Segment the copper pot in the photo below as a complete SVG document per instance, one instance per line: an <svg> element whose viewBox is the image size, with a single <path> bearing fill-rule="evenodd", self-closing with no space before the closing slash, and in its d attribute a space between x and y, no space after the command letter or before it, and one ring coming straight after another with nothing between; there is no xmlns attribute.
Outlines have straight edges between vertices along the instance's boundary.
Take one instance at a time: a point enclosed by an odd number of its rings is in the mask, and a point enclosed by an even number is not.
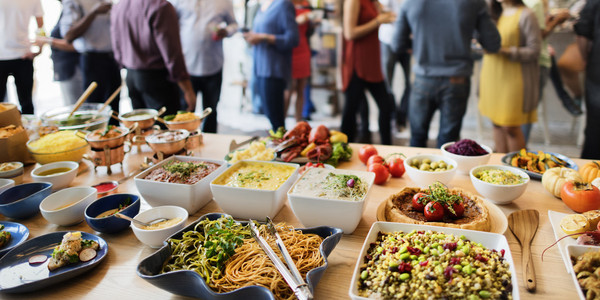
<svg viewBox="0 0 600 300"><path fill-rule="evenodd" d="M103 150L105 149L91 149L89 156L91 161L93 162L95 166L108 166L114 164L121 163L124 159L125 151L123 143L121 146L115 148L109 149Z"/></svg>
<svg viewBox="0 0 600 300"><path fill-rule="evenodd" d="M199 147L202 142L203 137L201 132L197 130L196 131L192 131L187 139L186 144L186 149L191 149Z"/></svg>
<svg viewBox="0 0 600 300"><path fill-rule="evenodd" d="M185 148L187 139L189 136L189 131L180 129L178 130L166 130L155 133L148 136L134 136L133 142L136 143L141 139L144 138L145 142L156 152L161 152L166 155L174 154L180 151Z"/></svg>
<svg viewBox="0 0 600 300"><path fill-rule="evenodd" d="M102 134L105 129L99 129L92 132L86 135L86 139L92 148L99 149L104 149L104 147L115 148L123 145L127 136L137 125L134 122L132 129L121 127L114 127L113 129L117 130L121 133L117 136L109 138L102 138Z"/></svg>
<svg viewBox="0 0 600 300"><path fill-rule="evenodd" d="M202 112L201 116L196 115L197 118L192 120L175 122L171 121L167 121L165 120L164 122L168 129L174 130L175 129L184 129L190 131L190 132L198 130L198 129L202 122L204 118L205 118L212 113L212 108L208 107Z"/></svg>
<svg viewBox="0 0 600 300"><path fill-rule="evenodd" d="M119 119L122 124L126 127L130 127L137 123L138 128L142 129L146 129L151 127L155 124L156 117L160 115L159 111L152 109L135 109L133 111L119 115Z"/></svg>

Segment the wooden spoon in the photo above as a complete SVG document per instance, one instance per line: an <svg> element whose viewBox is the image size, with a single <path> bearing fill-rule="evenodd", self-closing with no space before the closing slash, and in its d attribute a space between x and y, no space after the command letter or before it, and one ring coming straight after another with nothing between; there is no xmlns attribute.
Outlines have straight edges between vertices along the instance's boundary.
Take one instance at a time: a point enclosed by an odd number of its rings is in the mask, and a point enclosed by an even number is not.
<svg viewBox="0 0 600 300"><path fill-rule="evenodd" d="M92 82L80 97L77 101L74 107L68 116L68 118L71 118L75 111L77 111L85 101L97 87L97 83L96 82Z"/></svg>
<svg viewBox="0 0 600 300"><path fill-rule="evenodd" d="M122 85L121 85L114 91L104 103L100 109L96 112L96 116L100 114L102 110L106 108L116 97L119 92L121 91L122 87Z"/></svg>
<svg viewBox="0 0 600 300"><path fill-rule="evenodd" d="M531 244L539 225L539 212L536 210L526 209L528 210L522 210L511 213L508 217L508 226L519 242L522 249L522 262L524 281L527 290L532 293L536 291L536 283L534 267L531 251Z"/></svg>

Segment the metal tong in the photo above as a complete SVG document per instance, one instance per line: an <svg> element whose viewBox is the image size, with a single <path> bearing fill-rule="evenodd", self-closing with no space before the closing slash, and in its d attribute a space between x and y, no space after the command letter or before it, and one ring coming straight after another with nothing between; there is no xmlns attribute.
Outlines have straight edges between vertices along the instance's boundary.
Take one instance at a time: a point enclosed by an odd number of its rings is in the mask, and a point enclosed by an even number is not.
<svg viewBox="0 0 600 300"><path fill-rule="evenodd" d="M250 223L251 234L274 264L277 269L282 275L284 279L294 292L298 299L303 300L312 300L313 296L308 285L304 280L293 261L286 248L271 219L267 216L267 226L271 235L275 237L275 242L285 260L287 267L285 265L279 258L275 252L261 235L259 230L254 220L250 220L249 225Z"/></svg>

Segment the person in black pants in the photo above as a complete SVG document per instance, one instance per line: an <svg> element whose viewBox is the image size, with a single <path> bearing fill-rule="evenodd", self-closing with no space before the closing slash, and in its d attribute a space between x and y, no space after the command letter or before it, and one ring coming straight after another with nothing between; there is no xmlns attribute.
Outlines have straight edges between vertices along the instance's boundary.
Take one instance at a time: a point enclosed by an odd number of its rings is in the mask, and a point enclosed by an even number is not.
<svg viewBox="0 0 600 300"><path fill-rule="evenodd" d="M0 100L4 99L6 94L6 84L8 76L11 75L14 77L18 97L21 107L21 112L24 114L34 114L34 108L32 100L33 78L33 60L29 59L15 59L13 60L0 60Z"/></svg>
<svg viewBox="0 0 600 300"><path fill-rule="evenodd" d="M126 82L132 103L133 109L148 108L159 108L165 106L167 113L172 114L177 112L181 107L179 101L175 100L179 98L179 89L176 83L165 79L170 75L166 69L152 70L142 70L128 69L127 72ZM169 99L172 101L164 101Z"/></svg>

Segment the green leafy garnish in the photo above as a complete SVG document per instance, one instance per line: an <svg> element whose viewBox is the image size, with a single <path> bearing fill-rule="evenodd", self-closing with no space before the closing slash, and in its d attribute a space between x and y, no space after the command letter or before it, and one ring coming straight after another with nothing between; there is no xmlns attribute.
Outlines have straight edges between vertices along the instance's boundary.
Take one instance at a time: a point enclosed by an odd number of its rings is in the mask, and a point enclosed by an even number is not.
<svg viewBox="0 0 600 300"><path fill-rule="evenodd" d="M284 127L279 127L275 133L272 129L270 130L269 131L270 136L268 137L271 139L282 139L286 131Z"/></svg>
<svg viewBox="0 0 600 300"><path fill-rule="evenodd" d="M337 166L340 160L341 161L348 161L351 159L353 151L352 150L348 145L347 143L338 142L331 145L333 150L332 155L325 163L335 166Z"/></svg>
<svg viewBox="0 0 600 300"><path fill-rule="evenodd" d="M208 166L207 165L202 163L184 162L172 162L165 166L164 167L165 170L172 174L176 174L180 176L179 177L183 178L187 178L199 168L207 168Z"/></svg>
<svg viewBox="0 0 600 300"><path fill-rule="evenodd" d="M420 199L424 201L421 203L426 203L432 201L437 202L446 207L452 214L456 214L453 208L453 203L461 203L463 200L461 196L457 194L453 194L449 192L448 188L443 184L439 182L435 182L434 184L429 186L429 194L422 198L426 198L429 200Z"/></svg>
<svg viewBox="0 0 600 300"><path fill-rule="evenodd" d="M361 199L366 192L366 188L362 181L359 177L355 175L341 174L335 174L331 172L325 177L325 183L323 189L333 191L341 197L347 197L355 199ZM350 180L355 180L351 188L348 184Z"/></svg>

